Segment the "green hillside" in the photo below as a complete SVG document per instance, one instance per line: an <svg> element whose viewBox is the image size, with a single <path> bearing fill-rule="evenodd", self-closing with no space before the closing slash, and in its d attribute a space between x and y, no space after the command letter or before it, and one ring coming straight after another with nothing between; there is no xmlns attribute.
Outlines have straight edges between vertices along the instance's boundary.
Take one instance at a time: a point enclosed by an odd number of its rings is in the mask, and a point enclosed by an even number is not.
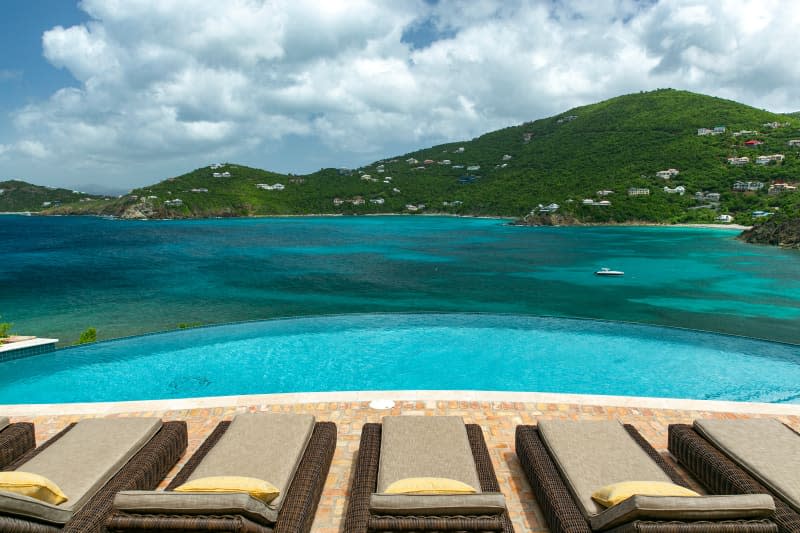
<svg viewBox="0 0 800 533"><path fill-rule="evenodd" d="M67 189L39 186L17 180L0 181L0 212L38 212L46 209L64 204L81 203L89 204L101 199L101 197Z"/></svg>
<svg viewBox="0 0 800 533"><path fill-rule="evenodd" d="M721 214L734 214L736 222L752 224L752 211L794 210L798 205L798 193L767 194L772 182L793 182L800 178L800 147L790 147L787 141L800 138L800 118L771 113L723 99L669 89L623 96L566 111L555 116L488 133L470 141L445 144L386 159L358 169L343 171L328 168L305 176L282 175L234 164L204 168L143 188L112 202L61 206L52 213L95 212L120 216L159 218L340 213L351 214L416 212L523 217L538 205L559 204L558 214L569 220L592 223L641 221L664 222L711 222ZM732 185L738 181L762 181L764 188L754 192L735 192ZM785 159L756 165L756 157L782 153ZM695 192L720 193L718 201L697 201ZM722 134L698 135L698 128L726 127ZM657 177L655 172L676 168L680 173L667 180ZM751 160L742 166L730 165L727 158L748 156ZM649 196L627 196L630 187L649 189ZM664 187L685 187L685 195L665 193ZM256 184L276 185L284 185L283 190L261 190ZM584 205L584 200L607 201L611 205ZM755 140L763 144L751 147L744 143ZM596 193L602 190L614 192L604 197ZM743 129L752 133L735 135ZM229 172L230 177L213 176Z"/></svg>

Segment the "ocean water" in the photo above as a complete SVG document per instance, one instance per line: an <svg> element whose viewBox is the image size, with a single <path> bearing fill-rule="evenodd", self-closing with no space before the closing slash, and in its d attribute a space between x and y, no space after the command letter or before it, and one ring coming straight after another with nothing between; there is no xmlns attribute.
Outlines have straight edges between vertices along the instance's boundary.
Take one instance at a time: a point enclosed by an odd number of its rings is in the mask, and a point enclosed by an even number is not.
<svg viewBox="0 0 800 533"><path fill-rule="evenodd" d="M95 326L101 339L177 328L179 324L209 324L280 317L359 313L429 312L502 314L597 318L713 331L800 344L800 253L746 244L735 239L736 230L653 227L605 227L549 228L514 227L501 220L417 216L284 218L166 221L125 221L86 217L41 217L1 216L0 227L0 320L14 323L14 332L60 338L63 344L73 343L84 329ZM592 273L603 266L626 271L623 278L598 278Z"/></svg>

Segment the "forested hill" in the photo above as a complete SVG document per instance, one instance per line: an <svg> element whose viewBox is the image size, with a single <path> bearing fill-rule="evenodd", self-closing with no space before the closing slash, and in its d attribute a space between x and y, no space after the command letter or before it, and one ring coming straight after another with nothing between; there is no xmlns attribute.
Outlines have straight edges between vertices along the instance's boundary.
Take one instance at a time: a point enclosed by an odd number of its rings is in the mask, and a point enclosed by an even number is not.
<svg viewBox="0 0 800 533"><path fill-rule="evenodd" d="M20 180L0 181L0 212L35 212L44 210L64 204L77 204L96 201L103 198L99 196L61 188L57 188L34 185Z"/></svg>
<svg viewBox="0 0 800 533"><path fill-rule="evenodd" d="M522 217L534 210L533 222L540 213L538 205L558 204L557 214L577 222L711 222L721 215L730 213L737 222L751 224L753 212L796 209L798 194L790 188L800 174L799 147L788 141L800 139L800 118L771 113L728 100L668 89L622 96L564 112L559 115L488 133L472 140L450 143L388 158L357 169L326 169L307 175L283 175L230 163L211 165L137 190L108 202L83 202L52 209L51 213L97 213L128 217L161 218L336 213L447 213ZM752 182L753 191L734 191L735 182ZM775 194L767 194L772 183L788 183ZM656 173L670 169L679 171L665 179ZM757 165L758 156L779 156ZM629 188L649 192L629 197ZM727 159L747 156L735 166Z"/></svg>

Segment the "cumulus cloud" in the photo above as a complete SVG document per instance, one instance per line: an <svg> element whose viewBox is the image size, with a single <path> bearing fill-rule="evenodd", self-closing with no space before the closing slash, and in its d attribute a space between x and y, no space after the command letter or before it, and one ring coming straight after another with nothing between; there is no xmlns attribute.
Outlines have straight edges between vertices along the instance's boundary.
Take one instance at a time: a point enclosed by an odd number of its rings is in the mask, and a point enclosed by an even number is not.
<svg viewBox="0 0 800 533"><path fill-rule="evenodd" d="M372 0L230 0L222 3L199 0L83 0L80 5L91 21L79 26L51 28L42 37L43 55L55 67L66 69L79 83L13 113L17 137L4 151L6 160L21 156L58 161L64 176L72 169L85 181L86 172L131 184L159 179L221 157L285 171L310 171L305 160L282 160L276 146L301 143L325 149L325 164L333 166L395 154L414 147L472 137L492 129L542 117L619 94L670 86L727 97L777 111L800 110L795 89L800 81L800 64L789 59L795 30L800 24L800 4L770 0L671 0L594 2L590 0L458 0L387 2ZM296 155L297 145L284 151Z"/></svg>

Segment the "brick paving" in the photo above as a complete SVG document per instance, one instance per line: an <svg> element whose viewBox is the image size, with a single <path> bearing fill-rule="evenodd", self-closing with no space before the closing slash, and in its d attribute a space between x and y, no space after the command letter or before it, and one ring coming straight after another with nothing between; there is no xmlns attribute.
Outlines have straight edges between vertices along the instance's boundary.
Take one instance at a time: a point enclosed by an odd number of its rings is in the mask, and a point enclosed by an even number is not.
<svg viewBox="0 0 800 533"><path fill-rule="evenodd" d="M466 423L476 423L482 426L502 491L506 497L511 517L517 532L544 532L548 531L514 452L514 432L517 425L532 424L541 419L578 419L582 420L615 419L635 425L654 447L666 455L668 424L686 423L698 418L737 418L771 416L800 431L800 413L772 415L681 409L537 402L430 400L397 401L394 408L385 410L372 409L367 401L272 403L267 402L247 405L128 412L101 416L157 416L167 420L185 420L189 429L189 445L184 462L221 420L230 420L237 412L262 411L308 413L315 415L318 421L334 421L338 428L337 448L312 530L318 533L335 533L341 530L354 458L357 451L362 425L368 422L378 422L386 415L460 415ZM70 423L93 415L72 415L12 416L12 421L31 421L35 423L37 443L41 443ZM182 467L182 462L170 474L162 486Z"/></svg>

